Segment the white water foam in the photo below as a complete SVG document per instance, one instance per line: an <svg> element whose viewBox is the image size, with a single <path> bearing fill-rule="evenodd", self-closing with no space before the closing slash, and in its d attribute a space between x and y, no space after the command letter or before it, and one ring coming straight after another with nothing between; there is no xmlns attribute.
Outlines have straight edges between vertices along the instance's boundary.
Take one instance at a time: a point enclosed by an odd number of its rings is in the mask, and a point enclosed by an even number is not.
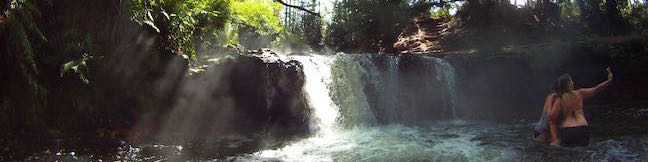
<svg viewBox="0 0 648 162"><path fill-rule="evenodd" d="M337 128L336 121L339 116L339 108L335 105L331 99L331 93L329 89L332 82L331 77L331 64L334 58L335 57L330 57L318 55L314 55L312 56L293 56L292 58L302 63L305 76L305 84L303 88L307 95L309 104L312 109L313 115L312 114L313 121L311 121L311 126L317 126L316 134L320 136L325 136L333 134Z"/></svg>
<svg viewBox="0 0 648 162"><path fill-rule="evenodd" d="M361 128L348 129L328 138L317 137L306 139L276 150L267 150L252 154L237 157L228 160L241 161L355 161L512 161L519 153L509 147L482 145L482 141L474 139L485 132L466 122L447 122L434 124L423 127L415 127L396 124Z"/></svg>

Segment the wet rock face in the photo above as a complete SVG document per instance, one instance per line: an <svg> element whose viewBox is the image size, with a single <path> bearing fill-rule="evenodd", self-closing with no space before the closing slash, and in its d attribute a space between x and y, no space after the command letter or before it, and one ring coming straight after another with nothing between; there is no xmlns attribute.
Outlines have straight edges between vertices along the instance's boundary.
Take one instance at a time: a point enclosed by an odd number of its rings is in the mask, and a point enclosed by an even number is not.
<svg viewBox="0 0 648 162"><path fill-rule="evenodd" d="M248 132L253 132L265 129L270 132L283 133L308 131L306 123L308 114L304 98L302 94L302 88L304 84L304 75L301 69L301 64L295 61L284 62L280 60L275 60L272 62L265 62L257 56L242 56L234 60L231 71L226 71L225 81L223 85L229 84L229 88L223 92L233 98L235 107L233 116L237 119L233 123L236 127L237 131Z"/></svg>
<svg viewBox="0 0 648 162"><path fill-rule="evenodd" d="M294 61L284 62L278 59L272 62L265 62L257 55L239 55L210 66L207 70L183 81L172 109L166 115L155 134L160 139L172 139L176 141L210 141L211 137L221 137L233 134L250 135L262 133L278 138L287 138L291 136L304 134L308 133L308 112L302 92L302 87L304 83L304 78L300 63Z"/></svg>
<svg viewBox="0 0 648 162"><path fill-rule="evenodd" d="M405 55L401 55L399 66L399 77L400 79L398 84L399 90L399 109L404 109L405 111L402 116L405 121L414 121L437 120L451 119L452 115L449 110L451 106L448 86L443 79L439 80L437 75L439 70L429 59L421 56Z"/></svg>
<svg viewBox="0 0 648 162"><path fill-rule="evenodd" d="M457 82L458 95L462 101L458 102L459 116L469 119L474 119L505 120L513 118L518 118L526 115L530 118L534 118L538 112L542 110L544 95L548 94L551 84L552 78L542 72L535 72L523 59L512 57L501 57L467 58L454 58L454 64L458 74L458 84Z"/></svg>
<svg viewBox="0 0 648 162"><path fill-rule="evenodd" d="M307 133L308 129L308 117L309 115L305 97L302 92L302 88L304 84L304 76L301 64L295 60L287 62L279 61L274 63L266 64L265 80L266 106L269 110L268 120L271 133L283 133L280 131L285 131L297 133Z"/></svg>

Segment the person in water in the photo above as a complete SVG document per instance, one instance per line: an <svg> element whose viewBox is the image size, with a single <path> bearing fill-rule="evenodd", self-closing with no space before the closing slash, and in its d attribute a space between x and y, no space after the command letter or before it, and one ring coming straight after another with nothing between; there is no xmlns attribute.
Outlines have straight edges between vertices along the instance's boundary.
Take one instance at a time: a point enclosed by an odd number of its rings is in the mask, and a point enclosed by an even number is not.
<svg viewBox="0 0 648 162"><path fill-rule="evenodd" d="M547 115L553 108L554 106L553 105L560 102L556 102L559 100L559 95L557 94L558 88L558 80L556 79L553 83L549 93L545 98L544 106L543 107L542 114L539 120L536 124L534 128L535 132L534 133L534 138L539 141L544 142L551 142L558 139L557 138L557 137L550 134L550 129L556 129L556 127L555 123L551 125Z"/></svg>
<svg viewBox="0 0 648 162"><path fill-rule="evenodd" d="M569 74L565 74L559 77L558 82L558 89L557 93L560 97L556 101L560 103L555 105L549 112L550 125L554 123L558 124L560 128L560 140L552 140L552 145L558 145L568 147L581 146L585 146L589 145L590 139L590 133L588 128L588 124L583 111L583 100L590 98L596 95L611 84L613 76L608 66L606 70L608 74L608 79L594 87L590 88L582 88L574 91L574 85L571 77ZM551 134L558 134L558 130L551 129Z"/></svg>

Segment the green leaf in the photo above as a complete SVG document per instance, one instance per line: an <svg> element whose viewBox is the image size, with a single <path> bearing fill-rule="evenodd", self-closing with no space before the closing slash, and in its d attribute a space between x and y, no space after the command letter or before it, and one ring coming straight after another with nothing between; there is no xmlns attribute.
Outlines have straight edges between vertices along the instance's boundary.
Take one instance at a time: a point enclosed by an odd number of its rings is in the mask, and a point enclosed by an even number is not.
<svg viewBox="0 0 648 162"><path fill-rule="evenodd" d="M76 61L70 61L62 65L62 68L60 72L60 77L62 78L65 73L67 73L67 70L68 72L71 68L76 67L77 63Z"/></svg>

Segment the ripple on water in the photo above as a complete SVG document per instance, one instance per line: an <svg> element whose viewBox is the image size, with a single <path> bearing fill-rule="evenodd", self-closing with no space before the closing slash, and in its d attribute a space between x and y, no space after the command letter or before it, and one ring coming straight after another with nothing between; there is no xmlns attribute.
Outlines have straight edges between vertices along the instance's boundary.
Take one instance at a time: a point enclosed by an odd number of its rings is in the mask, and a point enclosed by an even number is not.
<svg viewBox="0 0 648 162"><path fill-rule="evenodd" d="M255 160L264 161L280 160L285 161L502 161L511 160L516 151L505 147L486 145L480 145L481 141L474 138L486 131L474 126L463 123L442 123L429 126L412 126L394 125L380 126L368 128L357 128L337 133L335 138L317 139L322 137L313 137L276 150L267 150L251 154L231 158L228 160L241 161Z"/></svg>
<svg viewBox="0 0 648 162"><path fill-rule="evenodd" d="M591 160L596 161L642 161L642 159L646 160L648 153L646 150L647 145L645 145L646 138L640 138L630 139L627 137L621 141L613 140L608 140L595 143L588 149L594 152L591 157ZM642 154L645 157L641 157ZM634 150L631 148L635 148Z"/></svg>
<svg viewBox="0 0 648 162"><path fill-rule="evenodd" d="M329 138L306 139L280 149L270 150L229 158L234 161L247 161L251 160L260 161L641 161L648 158L648 138L643 135L635 137L625 137L605 140L595 139L589 147L565 148L557 148L535 142L530 135L532 124L477 124L466 122L447 122L421 126L388 125L366 128L357 128L341 132L337 132L335 137Z"/></svg>
<svg viewBox="0 0 648 162"><path fill-rule="evenodd" d="M237 161L646 161L648 157L648 137L644 134L635 134L630 136L612 137L606 137L594 134L591 145L587 147L567 148L557 148L535 142L531 137L532 124L506 124L455 122L445 122L414 126L396 125L390 125L351 129L322 136L316 136L298 141L278 149L260 151L255 153L244 154L214 160ZM111 159L129 161L151 161L160 160L179 161L173 159L200 160L214 159L200 154L188 154L204 147L191 147L191 145L159 145L155 144L139 145L122 144L112 158L89 155L79 150L46 150L40 154L35 154L27 160L46 161L74 161L79 160L84 161L102 159L107 160Z"/></svg>

